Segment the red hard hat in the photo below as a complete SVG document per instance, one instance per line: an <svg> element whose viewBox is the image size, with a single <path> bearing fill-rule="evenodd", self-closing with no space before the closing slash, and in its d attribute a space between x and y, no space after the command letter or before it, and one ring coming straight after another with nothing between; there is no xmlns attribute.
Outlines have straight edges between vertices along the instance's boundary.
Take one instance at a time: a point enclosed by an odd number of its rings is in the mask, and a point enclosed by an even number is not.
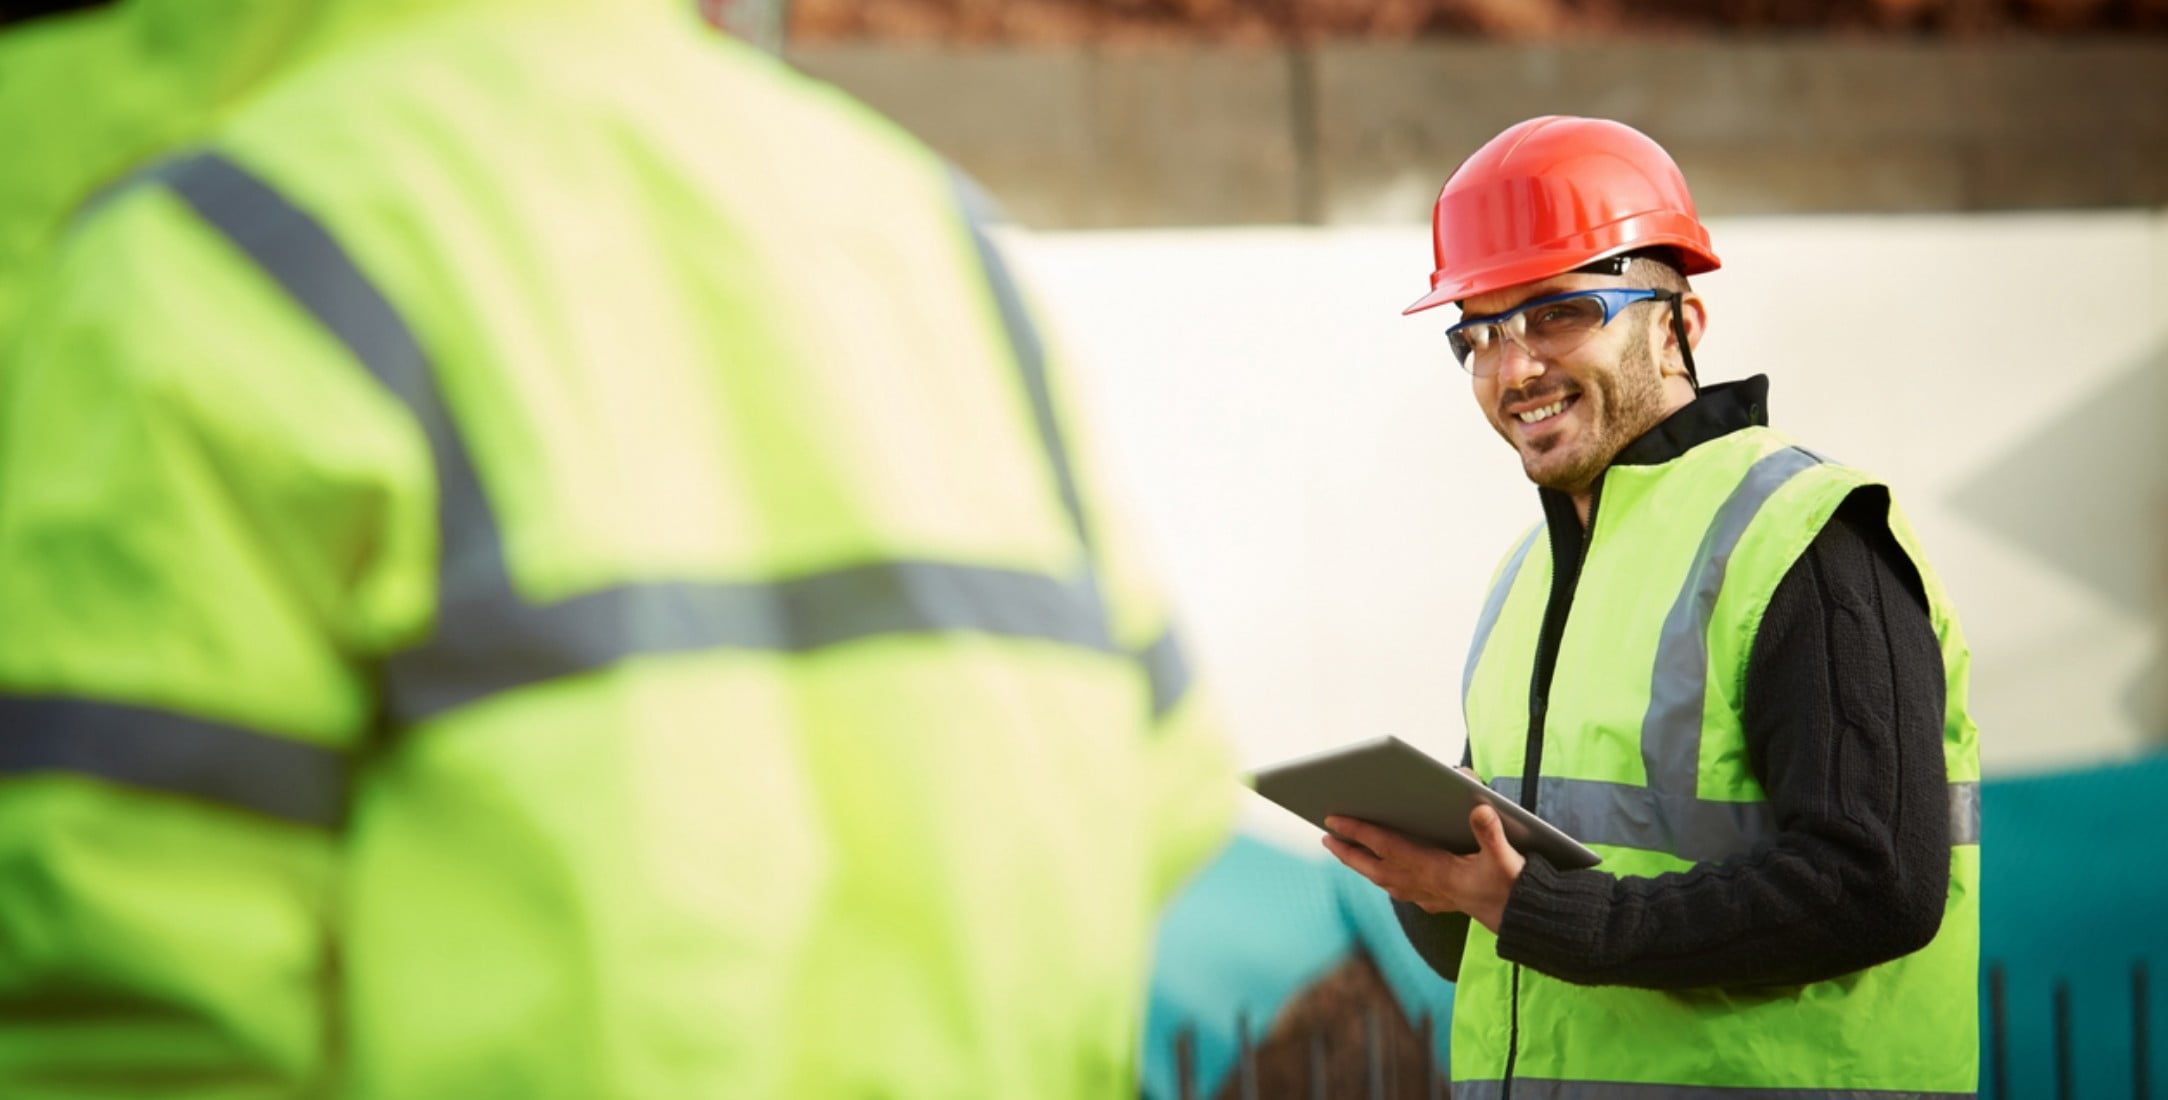
<svg viewBox="0 0 2168 1100"><path fill-rule="evenodd" d="M1443 186L1434 209L1435 270L1431 276L1432 290L1403 312L1410 313L1563 273L1620 253L1652 247L1669 247L1686 275L1700 274L1720 267L1678 166L1656 142L1629 126L1609 120L1548 116L1522 122L1499 134L1466 160Z"/></svg>

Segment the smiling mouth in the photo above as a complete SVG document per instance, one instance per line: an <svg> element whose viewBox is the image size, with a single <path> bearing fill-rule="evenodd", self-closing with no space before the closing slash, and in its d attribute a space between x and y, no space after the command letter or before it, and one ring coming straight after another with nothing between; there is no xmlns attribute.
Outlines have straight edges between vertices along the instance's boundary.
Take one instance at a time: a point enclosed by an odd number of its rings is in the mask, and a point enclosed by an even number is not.
<svg viewBox="0 0 2168 1100"><path fill-rule="evenodd" d="M1535 409L1513 414L1522 424L1533 425L1561 415L1572 401L1571 396L1565 396L1545 406Z"/></svg>

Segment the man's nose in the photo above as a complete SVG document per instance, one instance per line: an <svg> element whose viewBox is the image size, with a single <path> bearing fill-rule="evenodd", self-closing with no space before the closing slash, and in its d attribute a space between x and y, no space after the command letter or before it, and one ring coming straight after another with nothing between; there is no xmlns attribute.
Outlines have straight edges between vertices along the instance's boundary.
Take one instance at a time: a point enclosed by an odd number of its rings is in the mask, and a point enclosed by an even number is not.
<svg viewBox="0 0 2168 1100"><path fill-rule="evenodd" d="M1545 372L1544 364L1516 340L1509 338L1501 338L1496 353L1498 360L1494 374L1501 389L1519 389L1538 378Z"/></svg>

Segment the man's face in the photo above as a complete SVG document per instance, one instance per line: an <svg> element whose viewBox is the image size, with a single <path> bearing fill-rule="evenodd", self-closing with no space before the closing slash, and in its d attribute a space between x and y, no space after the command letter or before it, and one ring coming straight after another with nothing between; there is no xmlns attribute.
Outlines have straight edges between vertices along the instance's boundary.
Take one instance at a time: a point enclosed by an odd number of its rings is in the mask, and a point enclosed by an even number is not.
<svg viewBox="0 0 2168 1100"><path fill-rule="evenodd" d="M1579 346L1552 359L1536 359L1510 340L1502 341L1495 374L1472 378L1474 396L1497 432L1520 454L1526 476L1538 485L1575 495L1585 494L1618 452L1692 398L1682 375L1668 381L1658 367L1670 307L1659 301L1627 306ZM1568 274L1471 298L1461 303L1464 318L1495 316L1535 298L1576 290L1626 286L1624 278L1586 274Z"/></svg>

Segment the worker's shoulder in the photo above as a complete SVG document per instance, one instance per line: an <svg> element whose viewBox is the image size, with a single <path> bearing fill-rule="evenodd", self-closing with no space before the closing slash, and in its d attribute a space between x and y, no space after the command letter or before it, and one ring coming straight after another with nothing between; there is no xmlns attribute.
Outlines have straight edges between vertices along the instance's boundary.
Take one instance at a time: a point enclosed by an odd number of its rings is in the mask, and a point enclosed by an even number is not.
<svg viewBox="0 0 2168 1100"><path fill-rule="evenodd" d="M622 182L661 168L664 177L812 174L843 161L929 162L932 156L897 126L836 90L758 51L678 19L617 18L605 11L569 13L552 9L525 15L492 9L395 28L319 54L294 67L225 123L223 140L238 151L305 176L321 168L349 183L380 177L411 189L417 173L466 173L536 189L565 178L588 184L602 176Z"/></svg>
<svg viewBox="0 0 2168 1100"><path fill-rule="evenodd" d="M531 274L651 263L663 255L695 267L712 263L720 250L741 249L756 262L800 262L791 244L817 229L839 237L847 225L881 238L881 221L915 209L930 218L951 216L955 200L944 164L888 122L755 50L678 22L567 18L548 8L526 17L491 6L488 18L391 28L297 64L226 118L207 143L318 222L379 280L409 289L407 308L477 283L546 292Z"/></svg>

